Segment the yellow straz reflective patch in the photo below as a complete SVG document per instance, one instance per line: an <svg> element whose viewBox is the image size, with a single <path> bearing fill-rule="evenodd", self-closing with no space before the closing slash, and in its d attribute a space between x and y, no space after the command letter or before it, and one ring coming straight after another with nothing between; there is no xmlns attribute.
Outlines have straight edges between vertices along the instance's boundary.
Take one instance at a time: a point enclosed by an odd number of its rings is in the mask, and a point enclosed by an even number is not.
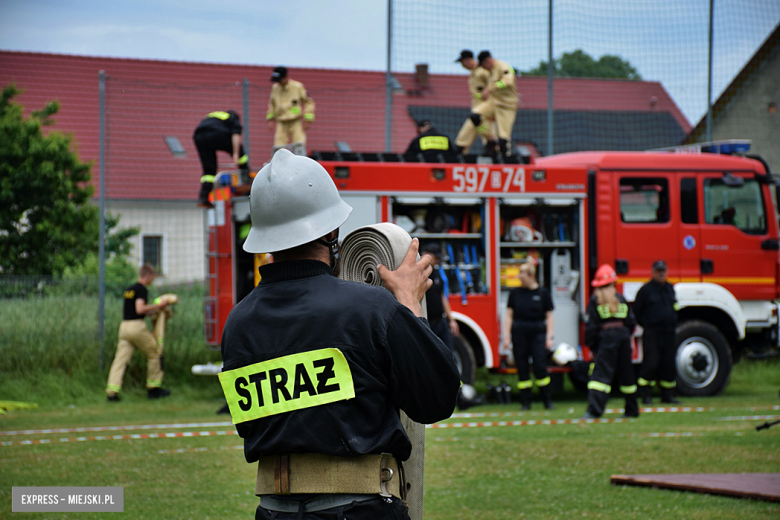
<svg viewBox="0 0 780 520"><path fill-rule="evenodd" d="M333 348L327 348L314 351L286 356L220 373L219 377L230 411L234 425L269 416L354 398L354 385L348 362L340 350Z"/></svg>
<svg viewBox="0 0 780 520"><path fill-rule="evenodd" d="M226 120L230 118L230 114L226 112L222 111L217 111L209 113L207 117L212 118L216 118L222 120Z"/></svg>
<svg viewBox="0 0 780 520"><path fill-rule="evenodd" d="M428 136L420 138L420 147L423 151L431 149L440 150L447 150L449 147L449 142L447 137L439 136Z"/></svg>

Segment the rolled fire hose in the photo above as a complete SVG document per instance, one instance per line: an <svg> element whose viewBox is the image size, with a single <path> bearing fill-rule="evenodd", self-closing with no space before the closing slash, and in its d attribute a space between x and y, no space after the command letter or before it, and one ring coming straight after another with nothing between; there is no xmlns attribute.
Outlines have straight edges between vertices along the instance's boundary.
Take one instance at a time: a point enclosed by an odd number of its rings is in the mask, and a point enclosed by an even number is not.
<svg viewBox="0 0 780 520"><path fill-rule="evenodd" d="M170 305L178 303L178 296L174 294L164 294L154 300L154 304L158 304L167 301L169 305L164 311L157 311L151 317L153 325L153 334L158 343L161 352L164 346L164 338L166 322L172 315L173 313Z"/></svg>
<svg viewBox="0 0 780 520"><path fill-rule="evenodd" d="M381 264L392 270L396 270L405 258L412 241L411 236L399 226L389 223L380 223L359 228L347 235L342 242L340 249L341 261L341 271L339 277L344 280L360 282L376 286L384 286L376 267ZM407 491L406 501L409 507L409 515L412 520L423 520L423 490L425 426L413 421L401 410L400 420L412 444L411 457L403 465ZM427 318L426 300L425 296L421 302L423 315Z"/></svg>

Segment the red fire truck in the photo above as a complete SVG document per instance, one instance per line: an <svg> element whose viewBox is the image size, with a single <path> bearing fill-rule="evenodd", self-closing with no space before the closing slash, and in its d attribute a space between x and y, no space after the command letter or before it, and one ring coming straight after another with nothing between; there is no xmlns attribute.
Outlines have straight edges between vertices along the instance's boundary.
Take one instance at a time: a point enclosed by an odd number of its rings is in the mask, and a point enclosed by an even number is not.
<svg viewBox="0 0 780 520"><path fill-rule="evenodd" d="M684 395L715 395L727 386L732 365L747 350L762 352L778 346L778 305L774 302L780 295L780 264L775 183L764 160L746 155L749 142L734 141L668 151L636 152L582 152L533 159L527 164L492 164L483 157L444 163L404 162L403 155L312 153L331 175L346 202L355 209L341 230L341 237L360 226L380 222L396 222L424 242L439 242L443 255L441 268L448 282L452 311L462 331L455 341L463 382L473 382L476 366L504 373L512 368L511 353L501 347L501 322L509 290L518 285L516 273L519 265L532 259L538 263L539 283L550 288L554 304L555 342L582 345L583 327L582 317L590 294L589 282L597 266L609 262L619 275L618 287L631 302L639 287L651 278L651 267L655 260L665 260L680 303L677 359L678 391ZM256 268L265 258L245 253L241 246L249 219L249 197L234 194L234 188L222 186L215 191L215 208L209 212L205 322L207 344L217 346L229 311L256 285ZM641 348L636 348L635 362L641 361Z"/></svg>

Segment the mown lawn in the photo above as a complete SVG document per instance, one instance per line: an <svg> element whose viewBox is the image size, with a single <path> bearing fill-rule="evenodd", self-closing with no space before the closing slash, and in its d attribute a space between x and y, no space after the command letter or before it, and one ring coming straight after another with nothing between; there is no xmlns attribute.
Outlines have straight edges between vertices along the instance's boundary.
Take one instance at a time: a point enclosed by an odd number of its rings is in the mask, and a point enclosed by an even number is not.
<svg viewBox="0 0 780 520"><path fill-rule="evenodd" d="M644 414L637 420L620 423L434 428L427 430L425 519L480 518L568 518L641 519L779 518L780 504L673 491L614 486L608 482L611 474L780 472L780 426L759 432L753 428L764 420L722 420L718 419L757 415L779 416L780 361L743 362L735 366L732 382L724 394L715 398L685 399L684 406L706 408L700 412ZM155 403L145 399L142 388L129 388L122 403L106 403L102 391L102 373L86 380L58 372L48 376L40 387L26 377L19 381L29 397L40 405L36 410L16 410L0 417L1 432L31 429L147 425L153 428L113 431L1 435L0 458L0 518L26 518L251 519L258 500L253 495L255 468L245 463L239 440L225 415L214 414L221 404L216 378L202 378L172 386L172 397ZM11 486L67 486L124 486L125 513L66 514L41 513L11 514ZM556 400L556 410L547 413L536 402L532 412L521 415L517 406L487 405L466 410L478 417L454 417L444 423L488 422L533 419L573 419L583 415L585 399L568 387ZM220 435L150 439L59 441L68 438L174 432L225 432ZM184 423L218 423L186 428L165 426ZM19 444L23 440L50 439L48 444ZM657 433L685 433L682 437L653 437ZM481 375L481 381L500 381L500 377ZM14 385L12 381L0 382L0 392ZM480 414L507 413L514 414L491 418ZM614 398L609 404L617 408L623 403Z"/></svg>

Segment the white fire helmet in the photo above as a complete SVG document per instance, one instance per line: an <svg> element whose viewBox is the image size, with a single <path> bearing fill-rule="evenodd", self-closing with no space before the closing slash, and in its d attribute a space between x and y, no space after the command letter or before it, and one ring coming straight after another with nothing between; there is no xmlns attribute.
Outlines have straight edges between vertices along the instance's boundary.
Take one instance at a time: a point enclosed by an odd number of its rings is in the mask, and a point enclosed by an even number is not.
<svg viewBox="0 0 780 520"><path fill-rule="evenodd" d="M559 366L563 366L570 362L578 359L578 354L576 348L566 343L561 343L555 350L552 357L553 361Z"/></svg>
<svg viewBox="0 0 780 520"><path fill-rule="evenodd" d="M244 250L250 253L271 253L288 249L313 241L339 228L349 218L352 208L342 200L333 181L327 171L317 162L309 158L295 155L285 148L276 152L271 161L260 170L253 181L250 194L251 229L243 246Z"/></svg>

